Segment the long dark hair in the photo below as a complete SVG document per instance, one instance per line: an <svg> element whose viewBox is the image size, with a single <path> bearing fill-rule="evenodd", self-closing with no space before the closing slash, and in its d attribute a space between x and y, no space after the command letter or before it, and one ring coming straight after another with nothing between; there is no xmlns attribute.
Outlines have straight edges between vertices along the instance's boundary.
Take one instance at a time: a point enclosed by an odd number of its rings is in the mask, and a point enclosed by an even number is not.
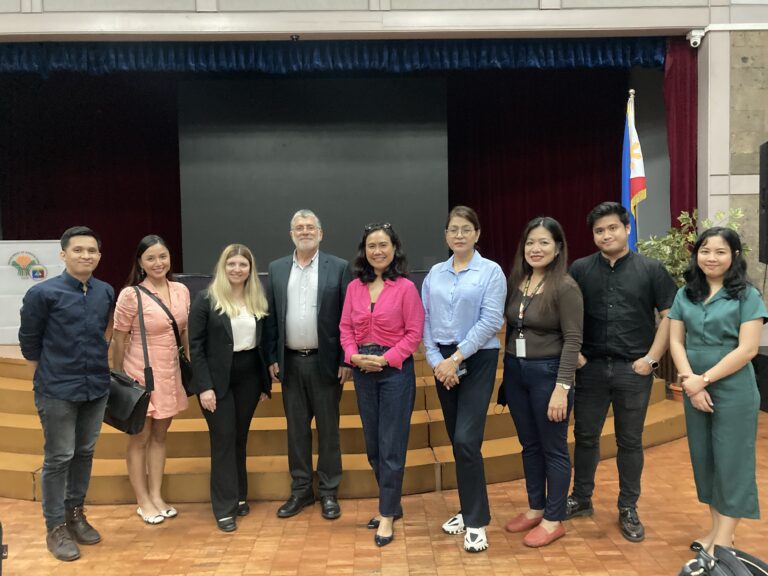
<svg viewBox="0 0 768 576"><path fill-rule="evenodd" d="M394 249L394 256L392 262L382 274L382 280L393 279L400 277L407 277L407 259L398 236L392 227L390 223L376 223L365 226L363 236L358 248L358 252L353 264L353 271L356 277L364 283L368 283L373 282L376 278L376 274L373 268L368 261L366 255L366 244L368 236L373 233L378 231L382 231L389 237Z"/></svg>
<svg viewBox="0 0 768 576"><path fill-rule="evenodd" d="M126 286L137 286L147 277L140 265L140 261L143 254L147 249L158 244L166 248L170 254L170 249L164 239L157 235L146 235L139 243L136 250L131 271L126 282ZM174 281L175 277L170 267L166 275L166 279L170 281Z"/></svg>
<svg viewBox="0 0 768 576"><path fill-rule="evenodd" d="M533 270L525 259L525 244L531 232L538 227L543 227L551 234L556 246L556 254L552 262L547 265L544 278L545 282L543 291L540 295L540 301L543 311L551 309L561 285L567 277L567 265L568 259L567 244L563 230L558 221L548 216L533 218L524 229L518 245L508 283L507 299L514 297L522 280L531 275Z"/></svg>
<svg viewBox="0 0 768 576"><path fill-rule="evenodd" d="M685 290L686 295L690 301L696 303L705 301L709 297L710 289L706 276L698 265L698 254L702 246L706 244L711 237L718 236L724 239L730 249L732 261L730 266L723 279L723 286L729 299L737 299L741 297L748 284L746 276L747 263L743 255L742 245L739 235L733 229L722 227L712 227L702 232L694 245L688 267L683 275L686 283Z"/></svg>

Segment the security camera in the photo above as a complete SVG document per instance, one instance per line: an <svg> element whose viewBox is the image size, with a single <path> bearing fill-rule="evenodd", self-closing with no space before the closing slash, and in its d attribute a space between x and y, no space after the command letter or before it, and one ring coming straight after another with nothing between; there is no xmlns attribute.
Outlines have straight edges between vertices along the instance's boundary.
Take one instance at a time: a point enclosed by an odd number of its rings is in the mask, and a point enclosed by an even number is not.
<svg viewBox="0 0 768 576"><path fill-rule="evenodd" d="M700 30L691 30L686 36L686 38L689 42L692 48L697 48L700 46L701 42L705 35L705 30L698 29Z"/></svg>

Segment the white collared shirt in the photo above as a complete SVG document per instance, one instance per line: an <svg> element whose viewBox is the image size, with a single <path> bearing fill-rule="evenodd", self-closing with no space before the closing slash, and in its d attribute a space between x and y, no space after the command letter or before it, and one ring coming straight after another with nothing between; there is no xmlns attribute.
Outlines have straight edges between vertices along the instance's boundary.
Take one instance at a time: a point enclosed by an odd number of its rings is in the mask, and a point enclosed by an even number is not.
<svg viewBox="0 0 768 576"><path fill-rule="evenodd" d="M318 277L318 250L307 265L302 268L298 263L295 251L287 288L286 327L286 347L295 350L318 348L317 321Z"/></svg>

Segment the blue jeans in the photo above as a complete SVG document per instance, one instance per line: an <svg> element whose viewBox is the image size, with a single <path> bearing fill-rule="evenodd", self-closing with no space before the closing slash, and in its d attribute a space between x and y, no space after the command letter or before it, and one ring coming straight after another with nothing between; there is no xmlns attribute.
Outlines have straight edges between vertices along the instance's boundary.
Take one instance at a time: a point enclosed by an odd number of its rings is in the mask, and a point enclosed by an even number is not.
<svg viewBox="0 0 768 576"><path fill-rule="evenodd" d="M65 522L65 511L83 505L90 480L94 450L100 431L108 396L89 401L79 401L75 402L54 398L35 392L34 397L45 438L42 478L42 507L48 531Z"/></svg>
<svg viewBox="0 0 768 576"><path fill-rule="evenodd" d="M559 365L559 358L520 359L505 353L503 382L511 413L523 451L523 463L529 507L534 510L544 510L544 519L551 521L565 520L568 489L570 484L571 470L567 441L568 420L574 397L573 388L568 394L568 405L566 418L560 422L551 422L547 415L550 399L554 389Z"/></svg>
<svg viewBox="0 0 768 576"><path fill-rule="evenodd" d="M641 477L644 464L642 437L650 395L653 375L638 375L632 368L632 361L619 358L605 357L590 359L586 365L576 372L576 387L574 409L575 423L574 478L573 497L580 501L590 501L594 488L594 479L600 456L600 437L609 406L613 405L614 427L617 446L617 465L619 476L618 508L635 508L641 492Z"/></svg>
<svg viewBox="0 0 768 576"><path fill-rule="evenodd" d="M460 383L447 391L439 381L435 381L437 394L442 408L446 429L451 442L455 461L457 484L462 515L466 526L476 528L487 526L491 519L489 507L482 450L487 412L494 385L499 349L481 349L465 360L467 374L461 378ZM440 345L440 353L447 359L456 349L456 345L446 346Z"/></svg>
<svg viewBox="0 0 768 576"><path fill-rule="evenodd" d="M403 362L402 370L386 366L381 372L365 373L355 367L353 374L359 413L361 418L368 460L374 472L379 488L379 515L390 517L402 513L400 503L410 427L410 422L415 400L415 377L413 360L411 356ZM373 351L363 351L361 346L361 353L370 354L378 354Z"/></svg>

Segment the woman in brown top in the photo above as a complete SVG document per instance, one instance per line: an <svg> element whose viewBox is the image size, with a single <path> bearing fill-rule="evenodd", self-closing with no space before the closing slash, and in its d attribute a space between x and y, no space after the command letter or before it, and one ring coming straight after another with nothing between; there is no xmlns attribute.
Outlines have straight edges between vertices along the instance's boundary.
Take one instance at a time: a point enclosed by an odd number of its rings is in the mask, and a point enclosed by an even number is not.
<svg viewBox="0 0 768 576"><path fill-rule="evenodd" d="M583 309L582 295L576 283L567 273L567 247L561 224L549 217L540 217L529 222L522 234L509 280L506 310L507 334L504 361L503 392L506 396L523 450L523 463L530 509L510 520L505 527L509 532L528 532L523 541L526 546L537 547L548 545L565 534L564 521L571 469L567 443L568 419L573 400L572 386L582 339Z"/></svg>

